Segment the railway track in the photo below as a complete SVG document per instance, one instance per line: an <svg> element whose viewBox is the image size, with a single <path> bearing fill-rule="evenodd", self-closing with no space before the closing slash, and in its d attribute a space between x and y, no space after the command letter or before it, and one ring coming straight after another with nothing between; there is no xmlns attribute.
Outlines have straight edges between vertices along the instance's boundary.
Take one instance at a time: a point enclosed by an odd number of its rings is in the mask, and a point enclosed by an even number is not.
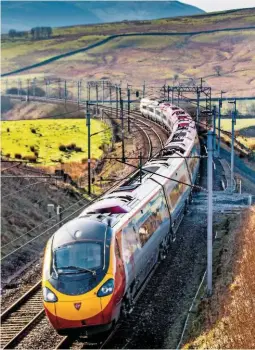
<svg viewBox="0 0 255 350"><path fill-rule="evenodd" d="M45 314L42 303L41 280L34 285L34 286L2 313L1 318L1 349L9 349L17 347L22 340L24 340L45 316ZM144 156L149 159L164 146L164 138L167 138L167 133L164 129L164 137L161 134L163 129L157 124L147 120L145 121L139 112L131 112L130 117L132 121L132 127L138 129L146 141L148 148L144 147ZM86 336L72 337L63 337L56 346L56 349L60 349L71 348L74 343L76 348L79 348L104 348L109 340L113 337L114 333L118 328L117 325L113 332L112 332L98 341L98 337L95 343L91 340L87 340Z"/></svg>
<svg viewBox="0 0 255 350"><path fill-rule="evenodd" d="M157 123L151 120L149 120L141 116L141 113L137 111L134 111L130 112L130 120L132 121L131 126L134 125L141 130L141 131L145 136L149 145L150 151L148 156L148 160L149 159L156 153L164 147L164 144L167 139L169 135L169 133L165 128L161 126ZM103 110L108 112L113 110L116 111L116 108L106 107L107 106L102 106ZM120 116L120 109L118 109L117 114L117 116ZM124 112L128 113L128 111L124 109ZM153 146L153 142L155 143Z"/></svg>
<svg viewBox="0 0 255 350"><path fill-rule="evenodd" d="M20 298L15 302L1 314L1 349L7 349L16 347L19 343L29 332L44 316L44 310L42 306L42 302L41 281L39 281L27 292Z"/></svg>

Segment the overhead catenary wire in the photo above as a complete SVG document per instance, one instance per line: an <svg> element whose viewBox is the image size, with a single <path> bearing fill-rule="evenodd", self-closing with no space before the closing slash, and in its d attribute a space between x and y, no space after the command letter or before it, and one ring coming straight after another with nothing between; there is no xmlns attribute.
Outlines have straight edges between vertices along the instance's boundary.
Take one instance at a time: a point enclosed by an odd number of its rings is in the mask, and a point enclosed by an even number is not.
<svg viewBox="0 0 255 350"><path fill-rule="evenodd" d="M2 245L2 249L14 243L14 242L27 235L36 229L48 222L58 217L58 215L56 214L42 222L38 225L35 227L31 229L25 233L19 236L10 242L4 245ZM82 201L88 201L84 198L83 198L68 207L61 211L62 214L68 210ZM13 214L10 215L13 216Z"/></svg>
<svg viewBox="0 0 255 350"><path fill-rule="evenodd" d="M33 185L45 183L45 181L39 181L35 182L26 186L25 185L22 189L9 193L8 195L2 196L2 199L6 198L10 196L16 195L16 193L18 193L28 188L29 187L33 186Z"/></svg>
<svg viewBox="0 0 255 350"><path fill-rule="evenodd" d="M56 227L58 227L58 225L62 223L67 219L78 212L78 211L95 202L98 198L95 198L95 199L85 204L81 207L73 212L69 215L57 223L47 229L40 234L30 240L14 250L3 257L2 256L1 261L10 256L21 249L22 248L38 238L39 237L46 233L50 230ZM128 175L121 179L109 189L102 194L102 196L109 192L110 190L115 188L118 184L129 177L130 177L131 173L128 174ZM37 226L40 226L44 223L41 223L41 224ZM78 203L74 203L72 206L76 204ZM65 210L70 209L71 205L70 207ZM46 221L48 221L53 218L51 218ZM34 227L33 231L35 229ZM26 235L28 233L27 231Z"/></svg>
<svg viewBox="0 0 255 350"><path fill-rule="evenodd" d="M156 173L145 168L142 168L142 171L150 173L150 174L158 176L168 180L170 180L174 182L182 184L189 187L198 189L202 191L207 192L207 189L197 185L193 185L183 182L179 180L174 179L170 177L165 176L161 174ZM134 165L130 163L125 162L123 163L125 164L137 169L137 170L141 170L140 169L139 167ZM121 161L117 160L118 161L120 162Z"/></svg>

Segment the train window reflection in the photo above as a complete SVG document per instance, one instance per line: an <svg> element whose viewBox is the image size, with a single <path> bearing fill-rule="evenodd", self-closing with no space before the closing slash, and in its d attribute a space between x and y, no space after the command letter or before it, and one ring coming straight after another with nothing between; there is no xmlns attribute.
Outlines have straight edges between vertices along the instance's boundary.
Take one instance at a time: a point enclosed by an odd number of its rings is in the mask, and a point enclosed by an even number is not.
<svg viewBox="0 0 255 350"><path fill-rule="evenodd" d="M102 247L100 243L90 242L80 242L61 247L55 250L55 265L57 269L62 269L70 267L84 269L99 269L102 265Z"/></svg>

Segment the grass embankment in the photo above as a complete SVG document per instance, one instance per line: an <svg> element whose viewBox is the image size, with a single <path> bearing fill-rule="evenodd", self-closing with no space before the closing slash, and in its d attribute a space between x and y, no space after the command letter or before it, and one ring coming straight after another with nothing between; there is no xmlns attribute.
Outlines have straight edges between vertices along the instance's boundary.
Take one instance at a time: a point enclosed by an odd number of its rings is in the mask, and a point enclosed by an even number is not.
<svg viewBox="0 0 255 350"><path fill-rule="evenodd" d="M10 39L5 36L3 41L1 50L2 56L2 72L8 71L14 69L16 69L29 64L36 63L62 53L84 47L101 40L107 36L101 35L83 35L82 33L74 35L67 35L63 34L58 30L53 30L53 37L49 39L38 40L26 39Z"/></svg>
<svg viewBox="0 0 255 350"><path fill-rule="evenodd" d="M235 132L237 140L246 146L253 150L255 150L255 119L237 119L236 122L235 128ZM222 119L221 122L221 127L223 130L230 131L232 130L232 121L229 119Z"/></svg>
<svg viewBox="0 0 255 350"><path fill-rule="evenodd" d="M189 338L184 348L189 349L197 348L202 349L214 348L221 349L227 348L236 349L246 349L255 347L255 336L254 332L255 322L255 310L254 305L255 285L255 281L253 277L255 273L255 254L254 250L255 242L255 207L246 213L229 218L225 223L225 227L218 228L218 238L214 247L214 288L212 297L209 299L204 298L198 305L189 330Z"/></svg>
<svg viewBox="0 0 255 350"><path fill-rule="evenodd" d="M1 125L2 129L2 154L7 155L12 158L27 158L41 163L41 165L49 166L57 163L61 160L62 163L80 162L84 159L87 160L87 129L84 119L52 119L50 120L2 121ZM91 152L92 158L97 159L103 154L103 144L110 144L111 134L109 130L91 137ZM102 131L108 127L105 124L97 120L91 120L91 134Z"/></svg>

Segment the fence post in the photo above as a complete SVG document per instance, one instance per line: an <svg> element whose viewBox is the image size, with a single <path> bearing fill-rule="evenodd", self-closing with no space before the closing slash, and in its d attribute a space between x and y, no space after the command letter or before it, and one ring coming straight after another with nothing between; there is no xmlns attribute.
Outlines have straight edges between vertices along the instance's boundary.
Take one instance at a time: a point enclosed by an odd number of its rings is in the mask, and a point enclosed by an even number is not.
<svg viewBox="0 0 255 350"><path fill-rule="evenodd" d="M57 217L58 226L59 228L61 227L62 215L62 208L59 204L56 209Z"/></svg>

